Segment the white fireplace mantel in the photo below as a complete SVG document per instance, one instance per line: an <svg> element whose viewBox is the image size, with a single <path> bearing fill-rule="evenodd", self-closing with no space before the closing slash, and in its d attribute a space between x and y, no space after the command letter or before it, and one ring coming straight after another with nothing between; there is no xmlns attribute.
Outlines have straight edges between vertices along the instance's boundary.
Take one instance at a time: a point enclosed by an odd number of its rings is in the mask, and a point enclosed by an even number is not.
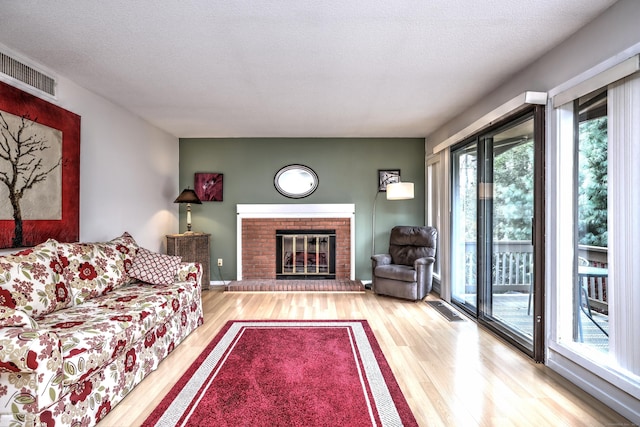
<svg viewBox="0 0 640 427"><path fill-rule="evenodd" d="M350 276L351 280L355 280L355 252L354 248L355 240L355 204L237 204L237 280L242 280L242 220L245 218L350 218Z"/></svg>

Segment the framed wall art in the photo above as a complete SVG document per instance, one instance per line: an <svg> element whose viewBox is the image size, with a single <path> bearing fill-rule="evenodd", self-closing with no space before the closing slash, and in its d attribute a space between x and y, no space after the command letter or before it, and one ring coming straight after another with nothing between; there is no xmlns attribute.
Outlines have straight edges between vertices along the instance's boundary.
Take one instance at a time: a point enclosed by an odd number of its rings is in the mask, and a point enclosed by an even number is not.
<svg viewBox="0 0 640 427"><path fill-rule="evenodd" d="M0 248L16 248L33 246L52 238L62 242L73 242L79 240L80 116L0 81Z"/></svg>
<svg viewBox="0 0 640 427"><path fill-rule="evenodd" d="M388 170L378 170L378 192L386 192L387 184L400 182L400 169L390 169Z"/></svg>
<svg viewBox="0 0 640 427"><path fill-rule="evenodd" d="M223 201L223 173L194 173L194 188L197 195L202 202L209 201Z"/></svg>

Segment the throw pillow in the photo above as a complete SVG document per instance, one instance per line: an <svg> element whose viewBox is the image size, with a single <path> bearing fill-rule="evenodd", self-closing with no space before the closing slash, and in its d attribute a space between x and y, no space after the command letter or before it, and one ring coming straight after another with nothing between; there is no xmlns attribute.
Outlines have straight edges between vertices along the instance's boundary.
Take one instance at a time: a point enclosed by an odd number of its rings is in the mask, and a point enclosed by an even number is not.
<svg viewBox="0 0 640 427"><path fill-rule="evenodd" d="M181 256L173 256L155 253L144 248L140 247L137 254L130 272L131 277L147 283L158 285L168 285L174 283L178 267L181 261Z"/></svg>
<svg viewBox="0 0 640 427"><path fill-rule="evenodd" d="M43 243L17 253L0 257L0 305L23 311L30 317L35 317L44 315L71 305L71 294L68 287L62 277L63 267L57 253L57 242L51 239Z"/></svg>
<svg viewBox="0 0 640 427"><path fill-rule="evenodd" d="M120 283L115 285L116 288L136 281L128 275L139 248L137 243L134 239L128 232L124 232L122 236L113 239L108 243L115 245L121 259L124 270L124 274Z"/></svg>
<svg viewBox="0 0 640 427"><path fill-rule="evenodd" d="M107 242L81 243L58 243L58 254L64 268L64 279L71 290L74 304L80 304L84 301L105 294L114 289L128 283L130 279L128 272L133 264L138 246L128 233Z"/></svg>

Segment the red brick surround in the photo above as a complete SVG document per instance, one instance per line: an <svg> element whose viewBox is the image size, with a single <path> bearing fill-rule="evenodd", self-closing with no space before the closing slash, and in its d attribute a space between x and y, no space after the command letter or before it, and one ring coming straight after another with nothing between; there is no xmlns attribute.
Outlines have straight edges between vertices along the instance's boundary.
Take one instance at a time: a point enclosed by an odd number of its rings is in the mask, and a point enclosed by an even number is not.
<svg viewBox="0 0 640 427"><path fill-rule="evenodd" d="M275 237L276 230L322 230L331 229L336 231L336 279L350 279L351 248L350 243L350 218L243 218L242 223L242 279L276 279L275 256L276 241Z"/></svg>

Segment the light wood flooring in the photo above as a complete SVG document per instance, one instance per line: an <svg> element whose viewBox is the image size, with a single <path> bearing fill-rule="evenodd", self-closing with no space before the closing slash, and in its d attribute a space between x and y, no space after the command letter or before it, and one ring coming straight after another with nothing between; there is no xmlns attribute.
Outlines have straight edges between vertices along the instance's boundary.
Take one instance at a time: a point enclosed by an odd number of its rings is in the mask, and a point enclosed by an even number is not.
<svg viewBox="0 0 640 427"><path fill-rule="evenodd" d="M523 354L507 345L471 321L449 322L426 303L410 302L375 295L369 291L365 293L227 293L217 290L203 291L204 325L195 331L148 377L100 423L99 427L115 426L119 427L140 425L202 350L228 320L245 319L367 319L419 424L425 426L588 426L631 425L628 421L598 401L561 378L543 365L535 363Z"/></svg>

